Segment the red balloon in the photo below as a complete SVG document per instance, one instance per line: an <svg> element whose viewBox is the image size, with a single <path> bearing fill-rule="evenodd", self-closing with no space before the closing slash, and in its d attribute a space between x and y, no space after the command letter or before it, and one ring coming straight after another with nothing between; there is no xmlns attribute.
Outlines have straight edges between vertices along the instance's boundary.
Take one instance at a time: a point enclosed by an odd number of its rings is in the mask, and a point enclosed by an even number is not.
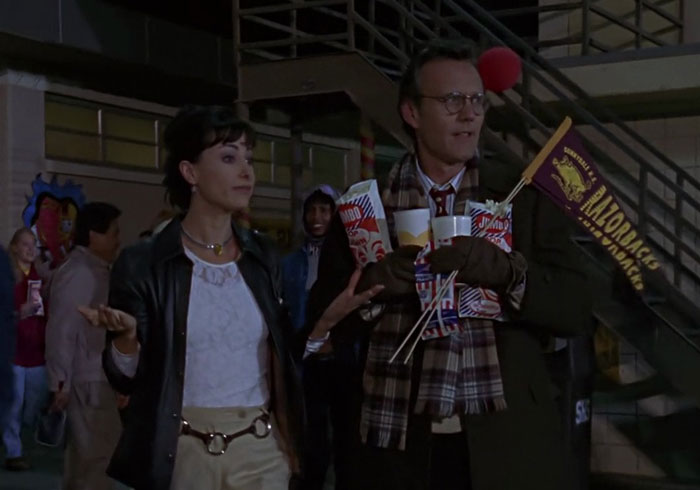
<svg viewBox="0 0 700 490"><path fill-rule="evenodd" d="M502 92L513 87L518 81L521 71L521 59L514 51L506 47L495 47L487 50L478 58L477 67L483 82L485 90L489 90L493 92Z"/></svg>

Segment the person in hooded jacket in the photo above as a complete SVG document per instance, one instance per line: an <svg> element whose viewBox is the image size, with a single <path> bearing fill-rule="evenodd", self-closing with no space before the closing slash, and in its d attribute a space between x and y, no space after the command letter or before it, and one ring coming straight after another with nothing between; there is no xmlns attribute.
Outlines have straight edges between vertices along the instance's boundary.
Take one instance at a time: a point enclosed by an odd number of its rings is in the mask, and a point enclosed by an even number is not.
<svg viewBox="0 0 700 490"><path fill-rule="evenodd" d="M351 345L343 349L333 349L330 342L324 342L317 352L306 352L302 364L302 375L307 427L304 449L306 466L302 489L319 490L323 488L332 458L335 475L335 488L339 490L346 487L348 479L347 455L352 437L348 430L351 415L348 411L353 396L360 396L349 389L358 385L358 380L352 380L361 373L356 346ZM295 335L303 337L306 323L307 296L316 280L321 249L335 211L336 192L329 185L322 185L313 190L305 200L303 208L303 221L305 236L303 245L283 259L283 293L290 312Z"/></svg>

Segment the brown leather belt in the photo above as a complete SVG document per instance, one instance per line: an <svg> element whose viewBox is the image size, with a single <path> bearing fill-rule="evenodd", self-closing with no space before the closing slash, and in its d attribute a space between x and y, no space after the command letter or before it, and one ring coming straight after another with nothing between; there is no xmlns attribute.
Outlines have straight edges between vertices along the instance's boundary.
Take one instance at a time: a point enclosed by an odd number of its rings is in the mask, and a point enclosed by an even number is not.
<svg viewBox="0 0 700 490"><path fill-rule="evenodd" d="M230 443L235 439L244 435L250 434L259 439L267 437L270 433L272 429L269 412L261 408L262 413L253 419L248 427L239 431L230 434L226 434L219 432L203 432L193 429L190 425L188 421L182 418L181 425L180 434L194 437L200 439L205 445L208 452L213 455L223 455L226 451Z"/></svg>

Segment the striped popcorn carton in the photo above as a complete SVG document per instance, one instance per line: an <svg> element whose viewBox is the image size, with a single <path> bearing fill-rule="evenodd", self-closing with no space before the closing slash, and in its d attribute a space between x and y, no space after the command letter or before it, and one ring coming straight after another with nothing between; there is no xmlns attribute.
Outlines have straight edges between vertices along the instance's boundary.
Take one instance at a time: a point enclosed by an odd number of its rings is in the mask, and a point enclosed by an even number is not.
<svg viewBox="0 0 700 490"><path fill-rule="evenodd" d="M370 263L379 261L388 253L392 251L384 209L379 196L376 180L368 180L354 184L337 201L338 212L344 225L345 229L353 255L357 264L362 267Z"/></svg>
<svg viewBox="0 0 700 490"><path fill-rule="evenodd" d="M470 202L470 213L472 220L472 236L479 236L487 239L509 254L512 249L512 206L508 204L503 215L497 218L491 223L494 213L494 206L476 202ZM499 295L492 290L467 286L460 288L458 296L458 314L460 318L478 318L499 321L506 321L501 305Z"/></svg>
<svg viewBox="0 0 700 490"><path fill-rule="evenodd" d="M432 315L429 323L421 337L424 340L444 337L463 330L462 322L458 316L454 282L448 289L440 303L439 307ZM435 275L430 270L430 266L425 258L435 247L434 241L430 241L417 256L415 263L416 288L419 298L422 312L428 308L447 278L447 275Z"/></svg>

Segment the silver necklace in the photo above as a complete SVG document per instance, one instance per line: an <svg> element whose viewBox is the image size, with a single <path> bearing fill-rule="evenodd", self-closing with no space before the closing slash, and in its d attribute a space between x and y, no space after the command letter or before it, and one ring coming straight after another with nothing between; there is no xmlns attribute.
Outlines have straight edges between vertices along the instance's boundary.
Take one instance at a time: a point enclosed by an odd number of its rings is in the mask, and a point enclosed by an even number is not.
<svg viewBox="0 0 700 490"><path fill-rule="evenodd" d="M208 250L212 250L216 256L221 256L223 253L224 247L232 241L234 237L233 233L222 243L205 243L198 240L193 237L185 230L184 225L181 228L183 234L191 241L196 245Z"/></svg>

